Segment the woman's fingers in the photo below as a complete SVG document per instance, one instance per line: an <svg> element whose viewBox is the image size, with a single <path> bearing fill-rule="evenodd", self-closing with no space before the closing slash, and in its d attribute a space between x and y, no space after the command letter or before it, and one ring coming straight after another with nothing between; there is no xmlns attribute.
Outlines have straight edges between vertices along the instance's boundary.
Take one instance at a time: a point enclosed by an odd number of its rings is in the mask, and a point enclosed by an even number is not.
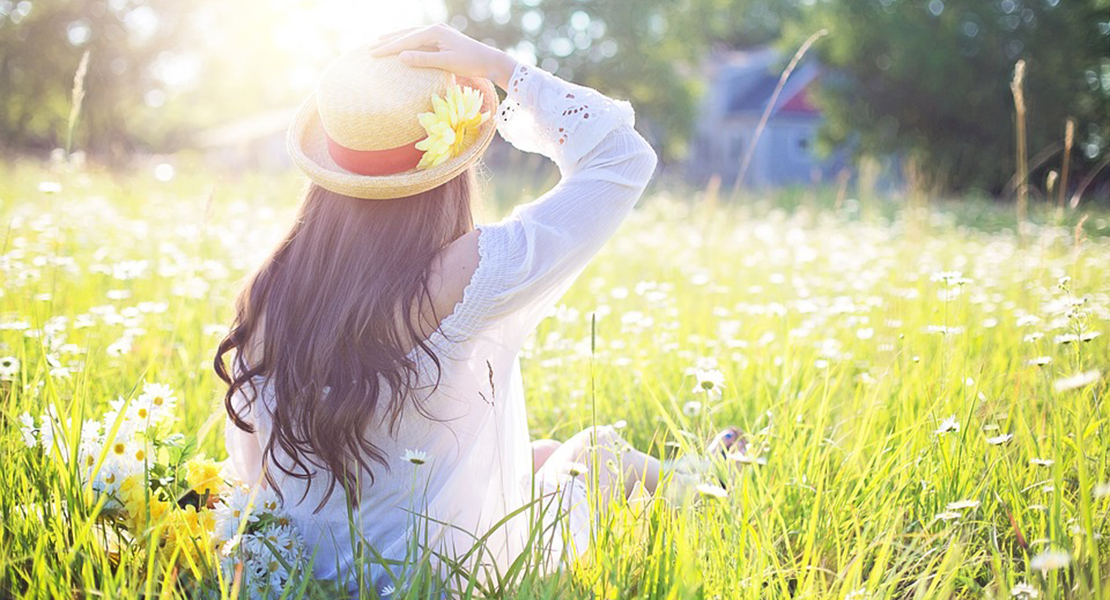
<svg viewBox="0 0 1110 600"><path fill-rule="evenodd" d="M371 55L378 56L383 56L398 53L407 50L412 50L427 46L437 46L439 29L434 26L420 29L399 37L373 49Z"/></svg>

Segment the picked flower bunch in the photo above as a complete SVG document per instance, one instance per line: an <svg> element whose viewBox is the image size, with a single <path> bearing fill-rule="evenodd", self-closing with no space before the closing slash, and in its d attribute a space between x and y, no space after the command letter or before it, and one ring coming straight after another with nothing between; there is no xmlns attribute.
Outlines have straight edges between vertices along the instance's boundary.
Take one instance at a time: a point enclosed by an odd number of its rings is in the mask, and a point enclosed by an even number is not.
<svg viewBox="0 0 1110 600"><path fill-rule="evenodd" d="M25 446L59 457L78 474L90 507L99 507L98 520L118 538L117 548L108 551L117 560L121 551L156 551L160 566L191 574L203 589L206 575L222 578L228 586L248 592L241 597L261 598L278 597L290 579L302 571L305 556L303 540L282 508L278 495L268 489L237 481L227 475L221 464L196 454L196 440L171 430L176 399L169 386L148 383L134 400L116 399L101 420L87 419L76 432L70 419L63 423L51 405L37 419L25 411L19 418ZM69 446L71 440L79 440L75 453Z"/></svg>

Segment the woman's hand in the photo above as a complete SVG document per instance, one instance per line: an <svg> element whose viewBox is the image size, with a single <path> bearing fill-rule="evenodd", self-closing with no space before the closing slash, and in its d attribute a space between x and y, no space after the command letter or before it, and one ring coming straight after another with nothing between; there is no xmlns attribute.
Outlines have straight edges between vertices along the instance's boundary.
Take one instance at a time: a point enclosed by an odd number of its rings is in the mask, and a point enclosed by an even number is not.
<svg viewBox="0 0 1110 600"><path fill-rule="evenodd" d="M399 53L402 61L414 67L437 68L465 77L486 77L503 89L507 88L509 80L517 64L507 53L477 41L443 24L436 24L431 26L404 30L385 35L371 45L373 56L383 56Z"/></svg>

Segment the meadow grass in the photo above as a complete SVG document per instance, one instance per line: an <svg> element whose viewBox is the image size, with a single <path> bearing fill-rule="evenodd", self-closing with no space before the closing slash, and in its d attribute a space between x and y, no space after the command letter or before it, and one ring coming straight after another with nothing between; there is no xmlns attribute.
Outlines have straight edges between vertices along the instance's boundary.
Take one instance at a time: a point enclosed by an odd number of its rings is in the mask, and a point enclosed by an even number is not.
<svg viewBox="0 0 1110 600"><path fill-rule="evenodd" d="M715 430L732 423L749 433L749 463L727 466L725 496L704 495L687 504L618 502L599 525L593 550L559 576L539 577L525 567L489 595L525 598L909 598L1110 597L1110 439L1106 404L1110 307L1110 247L1105 213L1092 214L1078 231L1046 210L1022 245L1000 207L977 202L910 212L896 199L872 198L831 206L826 196L805 192L745 197L734 205L706 202L696 193L659 190L650 193L527 344L521 358L532 436L564 438L593 423L616 423L631 443L666 459L698 450ZM201 592L134 544L107 552L96 512L62 455L25 447L16 415L50 406L77 423L105 412L109 402L154 381L172 386L179 397L176 423L209 457L224 458L222 389L210 366L241 278L269 251L290 221L301 183L294 177L249 177L215 184L197 172L159 181L145 173L120 175L24 165L0 169L0 357L10 357L0 385L3 424L0 433L0 595L7 597L188 597ZM697 367L722 371L721 395L695 390ZM328 594L313 586L289 590L289 596ZM499 201L532 193L499 189ZM421 597L413 588L393 597ZM209 586L226 595L227 582Z"/></svg>

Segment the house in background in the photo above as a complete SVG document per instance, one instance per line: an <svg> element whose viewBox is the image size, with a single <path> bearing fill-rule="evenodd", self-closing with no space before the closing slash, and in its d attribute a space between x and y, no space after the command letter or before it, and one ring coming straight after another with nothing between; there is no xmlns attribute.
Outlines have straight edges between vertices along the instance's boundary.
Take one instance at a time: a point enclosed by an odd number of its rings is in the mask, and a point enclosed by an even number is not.
<svg viewBox="0 0 1110 600"><path fill-rule="evenodd" d="M692 181L703 182L718 174L724 184L731 184L738 175L743 157L754 136L761 117L770 100L786 60L773 48L763 47L750 50L721 52L711 55L706 65L707 90L699 109L687 171ZM805 60L797 67L783 88L755 148L744 182L747 187L769 187L834 182L847 165L847 153L842 149L824 157L817 154L814 144L824 117L811 101L811 94L822 74L822 67L814 60Z"/></svg>
<svg viewBox="0 0 1110 600"><path fill-rule="evenodd" d="M298 109L297 105L283 108L267 110L199 132L193 140L196 148L203 152L207 164L215 168L232 171L278 171L291 168L293 164L286 151L285 144L286 132Z"/></svg>

